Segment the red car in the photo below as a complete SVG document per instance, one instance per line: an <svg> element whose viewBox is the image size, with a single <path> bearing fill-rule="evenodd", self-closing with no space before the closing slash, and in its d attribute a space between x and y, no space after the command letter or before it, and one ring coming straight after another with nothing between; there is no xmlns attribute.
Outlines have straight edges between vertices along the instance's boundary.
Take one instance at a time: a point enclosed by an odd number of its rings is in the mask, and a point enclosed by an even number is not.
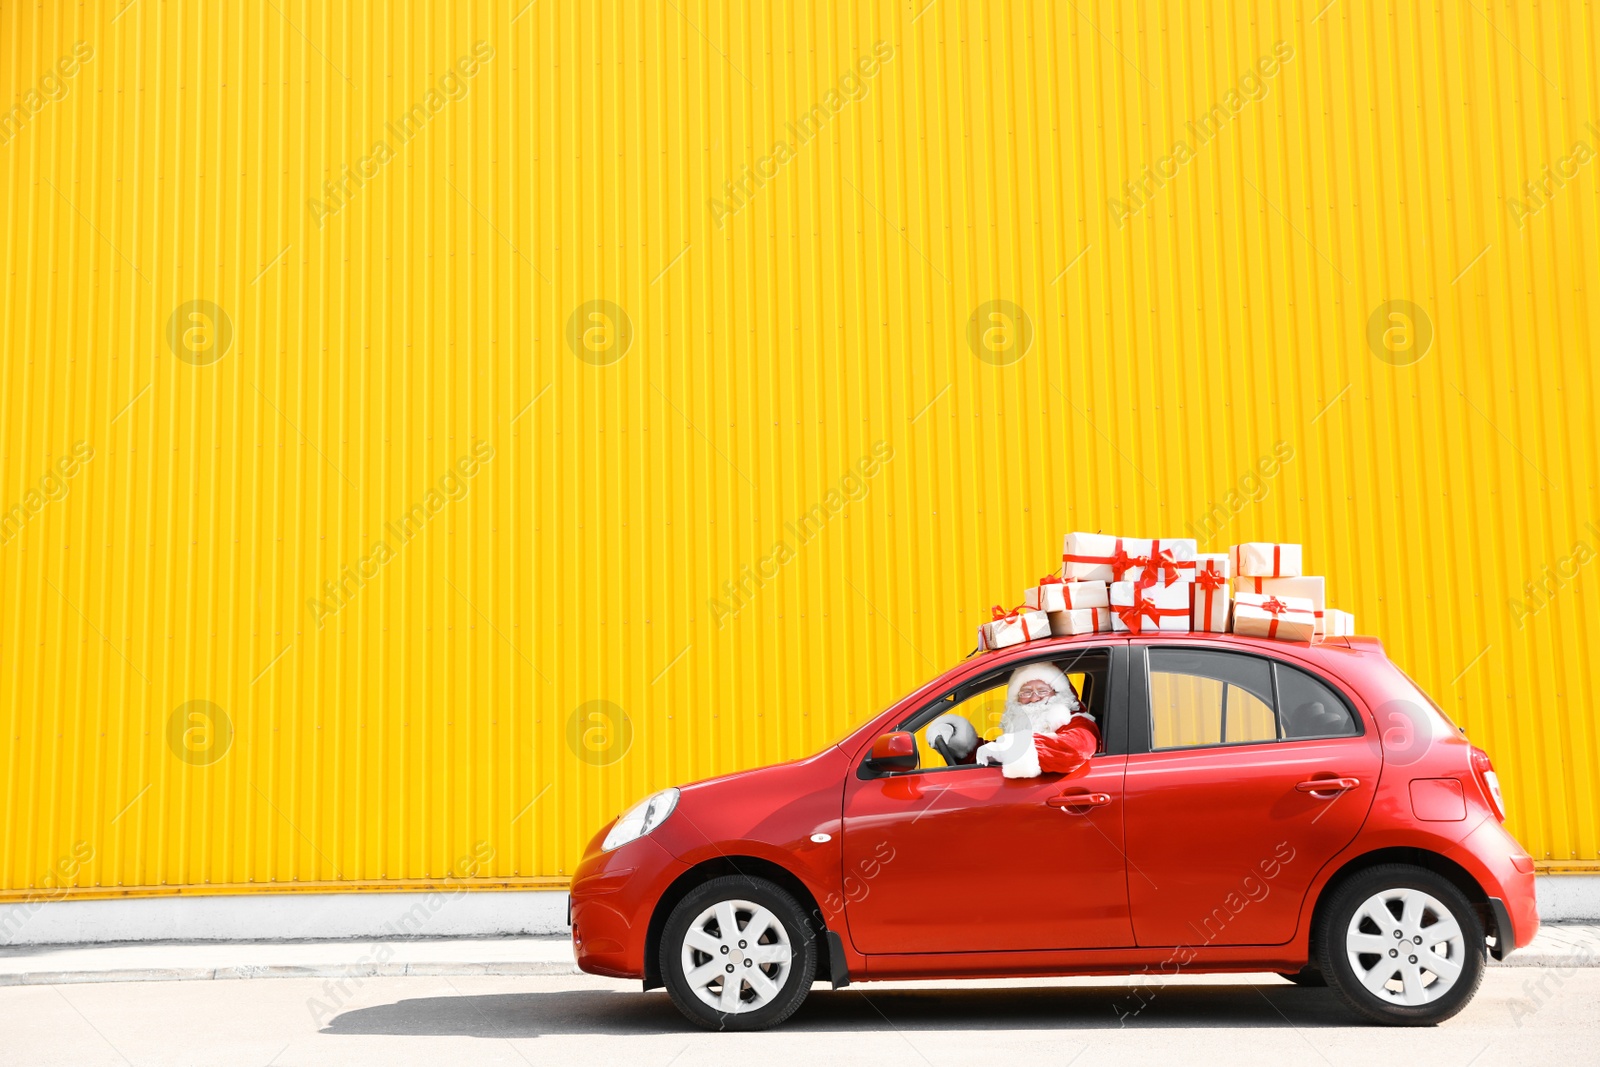
<svg viewBox="0 0 1600 1067"><path fill-rule="evenodd" d="M1532 859L1502 826L1505 815L1493 766L1369 637L1330 638L1306 645L1220 634L1059 637L973 657L902 699L832 746L808 758L660 791L614 820L591 841L571 886L572 941L582 970L664 987L689 1020L712 1029L755 1030L779 1024L799 1008L815 982L1039 976L1275 971L1302 985L1330 985L1357 1014L1380 1024L1433 1024L1458 1012L1477 990L1487 962L1529 943L1537 929ZM1066 673L1100 728L1101 750L1072 773L1007 778L1000 767L953 763L921 733L937 716L955 713L992 736L1011 671L1045 659Z"/></svg>

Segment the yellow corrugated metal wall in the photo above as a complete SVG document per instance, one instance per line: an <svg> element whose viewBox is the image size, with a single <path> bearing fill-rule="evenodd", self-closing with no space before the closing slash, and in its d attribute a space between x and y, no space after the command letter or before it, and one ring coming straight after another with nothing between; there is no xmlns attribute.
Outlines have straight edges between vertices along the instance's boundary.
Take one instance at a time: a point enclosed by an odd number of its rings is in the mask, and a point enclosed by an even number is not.
<svg viewBox="0 0 1600 1067"><path fill-rule="evenodd" d="M703 1L398 3L0 2L0 259L0 520L0 887L10 895L442 882L512 885L564 877L600 822L649 788L812 751L970 649L979 617L1054 566L1066 530L1303 541L1330 594L1492 752L1506 784L1514 830L1551 869L1600 865L1594 660L1600 586L1595 393L1600 30L1592 4L1463 0L1404 2L720 4Z"/></svg>

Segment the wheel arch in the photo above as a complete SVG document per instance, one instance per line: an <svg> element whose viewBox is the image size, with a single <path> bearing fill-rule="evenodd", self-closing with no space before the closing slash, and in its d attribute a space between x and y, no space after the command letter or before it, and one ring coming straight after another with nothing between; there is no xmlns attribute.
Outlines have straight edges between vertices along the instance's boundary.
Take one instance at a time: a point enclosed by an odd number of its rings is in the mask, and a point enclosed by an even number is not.
<svg viewBox="0 0 1600 1067"><path fill-rule="evenodd" d="M814 980L826 979L843 961L836 964L832 957L834 949L815 896L802 879L780 864L768 859L746 855L713 857L695 864L679 875L662 894L653 910L647 927L644 951L644 989L649 990L663 985L659 965L660 942L665 925L674 908L696 887L714 878L730 875L740 875L765 879L778 885L794 896L810 920L818 951Z"/></svg>
<svg viewBox="0 0 1600 1067"><path fill-rule="evenodd" d="M1472 905L1485 932L1496 936L1496 955L1506 934L1500 930L1500 918L1488 894L1473 874L1459 863L1438 852L1418 846L1388 846L1347 858L1323 883L1317 893L1307 927L1307 942L1309 959L1317 959L1317 940L1326 910L1336 891L1344 882L1366 870L1380 865L1400 863L1431 871L1445 878L1457 887Z"/></svg>

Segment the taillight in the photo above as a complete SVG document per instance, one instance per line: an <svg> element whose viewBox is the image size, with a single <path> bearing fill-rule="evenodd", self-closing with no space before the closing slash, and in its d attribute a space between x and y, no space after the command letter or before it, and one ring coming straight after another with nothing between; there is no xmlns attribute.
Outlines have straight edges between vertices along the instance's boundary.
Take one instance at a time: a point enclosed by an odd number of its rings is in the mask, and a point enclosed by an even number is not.
<svg viewBox="0 0 1600 1067"><path fill-rule="evenodd" d="M1482 788L1501 822L1506 820L1506 810L1497 775L1494 770L1489 756L1482 749L1475 747L1471 750L1473 767Z"/></svg>

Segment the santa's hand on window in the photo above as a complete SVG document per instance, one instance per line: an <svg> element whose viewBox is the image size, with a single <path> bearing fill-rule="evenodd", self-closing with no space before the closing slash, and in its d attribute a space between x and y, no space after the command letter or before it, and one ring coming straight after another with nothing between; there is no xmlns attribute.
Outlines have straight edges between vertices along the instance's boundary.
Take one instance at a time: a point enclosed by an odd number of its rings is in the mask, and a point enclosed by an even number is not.
<svg viewBox="0 0 1600 1067"><path fill-rule="evenodd" d="M975 754L975 762L982 766L1005 766L1015 762L1020 758L1026 758L1033 750L1033 734L1029 733L1006 733L978 747Z"/></svg>

